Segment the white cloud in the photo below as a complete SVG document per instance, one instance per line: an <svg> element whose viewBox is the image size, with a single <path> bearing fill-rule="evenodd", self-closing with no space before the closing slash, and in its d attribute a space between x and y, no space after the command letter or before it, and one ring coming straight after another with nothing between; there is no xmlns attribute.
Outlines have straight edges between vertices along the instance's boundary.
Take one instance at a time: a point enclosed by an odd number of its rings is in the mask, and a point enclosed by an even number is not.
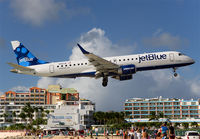
<svg viewBox="0 0 200 139"><path fill-rule="evenodd" d="M155 97L159 96L170 97L176 97L180 98L194 96L199 96L197 92L199 91L198 85L200 85L200 79L197 85L193 80L194 79L189 80L185 80L181 75L177 78L174 79L172 71L168 70L157 70L155 71L139 72L133 75L133 79L125 81L119 81L109 78L109 82L107 87L102 87L101 82L102 84L102 79L83 78L71 79L64 79L42 78L38 80L38 86L44 87L46 88L48 84L59 84L65 87L73 88L77 89L81 97L89 99L96 103L97 110L112 110L123 111L123 104L126 99L134 97ZM135 48L137 43L134 43L133 46L121 46L112 43L112 41L107 38L105 34L105 30L94 28L93 29L81 35L79 43L87 50L100 56L120 55L134 53ZM86 58L76 46L72 49L72 54L70 57L71 60L76 60L82 58Z"/></svg>
<svg viewBox="0 0 200 139"><path fill-rule="evenodd" d="M53 78L46 77L42 77L38 80L37 85L38 87L43 88L48 88L48 84L49 85L55 84L55 79Z"/></svg>
<svg viewBox="0 0 200 139"><path fill-rule="evenodd" d="M29 91L29 87L21 86L17 86L12 88L9 90L14 91L20 91L24 92L27 91L28 92Z"/></svg>
<svg viewBox="0 0 200 139"><path fill-rule="evenodd" d="M142 40L143 44L148 46L155 47L166 47L171 49L175 49L179 48L183 46L187 46L188 44L188 40L177 35L173 35L167 32L163 32L162 29L159 29L153 33L152 36L153 37L147 37Z"/></svg>
<svg viewBox="0 0 200 139"><path fill-rule="evenodd" d="M65 4L62 3L55 0L12 0L11 3L11 7L14 11L14 12L17 16L18 17L26 22L30 23L34 25L39 25L43 24L46 20L52 20L58 18L58 15L60 11L65 10Z"/></svg>
<svg viewBox="0 0 200 139"><path fill-rule="evenodd" d="M192 92L197 95L199 95L200 91L200 79L195 79L197 80L193 80L188 83L190 86L191 92Z"/></svg>
<svg viewBox="0 0 200 139"><path fill-rule="evenodd" d="M96 54L97 55L104 57L109 56L114 56L126 54L130 54L134 51L137 44L135 43L134 45L130 46L120 46L116 44L113 44L105 35L105 31L101 29L93 28L93 29L82 35L81 36L79 42L84 48L91 52ZM86 58L81 52L79 48L76 46L75 46L72 51L72 55L70 56L70 60L75 60L79 59Z"/></svg>

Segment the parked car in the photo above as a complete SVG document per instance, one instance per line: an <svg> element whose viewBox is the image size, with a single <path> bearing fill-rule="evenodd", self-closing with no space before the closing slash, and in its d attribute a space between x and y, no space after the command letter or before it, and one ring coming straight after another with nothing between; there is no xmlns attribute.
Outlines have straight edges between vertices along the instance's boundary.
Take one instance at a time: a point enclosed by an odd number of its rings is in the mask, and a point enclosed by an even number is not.
<svg viewBox="0 0 200 139"><path fill-rule="evenodd" d="M182 138L185 139L200 139L199 132L195 131L186 131L185 134L186 135Z"/></svg>

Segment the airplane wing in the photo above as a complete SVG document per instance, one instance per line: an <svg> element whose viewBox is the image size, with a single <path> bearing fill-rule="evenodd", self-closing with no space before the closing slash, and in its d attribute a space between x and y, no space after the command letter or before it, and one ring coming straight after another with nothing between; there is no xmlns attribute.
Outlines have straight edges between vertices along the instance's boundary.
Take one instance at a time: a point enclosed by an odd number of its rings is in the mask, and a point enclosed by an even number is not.
<svg viewBox="0 0 200 139"><path fill-rule="evenodd" d="M22 66L17 64L11 63L6 63L8 64L12 67L18 70L23 71L34 71L34 69L27 67Z"/></svg>
<svg viewBox="0 0 200 139"><path fill-rule="evenodd" d="M102 72L106 72L115 70L119 68L119 65L116 64L111 62L96 55L85 50L85 48L84 50L82 46L79 45L81 44L77 44L80 49L85 56L89 59L89 62L93 63L91 64L95 66L97 71Z"/></svg>

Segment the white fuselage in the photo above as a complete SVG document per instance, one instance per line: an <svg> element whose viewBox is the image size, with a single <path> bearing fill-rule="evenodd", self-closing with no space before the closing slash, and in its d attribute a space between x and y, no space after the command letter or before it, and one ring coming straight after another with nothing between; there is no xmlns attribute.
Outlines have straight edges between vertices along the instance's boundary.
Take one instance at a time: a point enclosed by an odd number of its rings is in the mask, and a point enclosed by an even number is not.
<svg viewBox="0 0 200 139"><path fill-rule="evenodd" d="M120 66L133 64L136 68L136 71L141 71L159 69L170 68L174 68L189 65L194 63L194 60L187 56L175 51L168 51L166 52L148 53L132 55L119 56L109 57L103 58L105 59ZM30 66L28 66L36 71L34 72L23 72L19 71L19 73L32 75L48 77L57 77L66 78L87 77L95 77L96 69L86 58L85 60L75 61L51 62L53 63L42 64L38 65Z"/></svg>

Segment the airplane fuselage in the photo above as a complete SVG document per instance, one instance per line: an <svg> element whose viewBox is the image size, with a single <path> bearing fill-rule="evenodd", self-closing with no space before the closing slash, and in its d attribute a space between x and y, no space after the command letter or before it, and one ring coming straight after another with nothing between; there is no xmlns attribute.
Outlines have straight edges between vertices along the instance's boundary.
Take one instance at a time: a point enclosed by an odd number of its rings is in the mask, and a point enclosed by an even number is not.
<svg viewBox="0 0 200 139"><path fill-rule="evenodd" d="M189 65L194 63L194 60L187 56L175 51L167 51L165 52L147 53L132 55L121 56L107 57L103 58L111 62L120 66L129 65L133 64L136 68L136 72L140 71L151 70L169 68L175 68ZM55 62L30 66L28 66L36 71L32 72L34 71L18 71L18 73L33 75L37 76L50 77L68 78L85 77L95 77L96 73L96 67L91 64L87 59L82 60L72 61ZM110 72L109 71L108 76L114 76L118 74L115 72Z"/></svg>

